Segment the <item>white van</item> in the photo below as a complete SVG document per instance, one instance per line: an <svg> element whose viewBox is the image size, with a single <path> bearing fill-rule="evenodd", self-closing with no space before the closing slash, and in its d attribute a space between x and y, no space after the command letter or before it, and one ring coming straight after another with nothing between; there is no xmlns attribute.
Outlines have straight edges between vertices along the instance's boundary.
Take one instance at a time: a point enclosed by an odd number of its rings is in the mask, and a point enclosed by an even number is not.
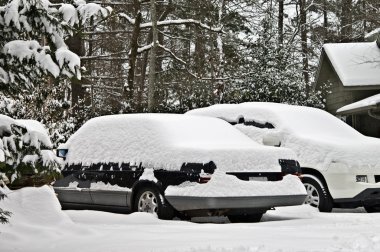
<svg viewBox="0 0 380 252"><path fill-rule="evenodd" d="M290 148L297 154L297 159L300 163L303 175L303 182L306 188L308 196L305 202L319 208L320 211L329 212L335 207L353 208L363 206L369 212L378 212L380 208L380 139L367 137L358 132L342 121L330 114L322 110L314 108L274 103L256 102L237 104L222 104L190 111L186 114L209 116L223 119L232 124L252 139L260 144Z"/></svg>

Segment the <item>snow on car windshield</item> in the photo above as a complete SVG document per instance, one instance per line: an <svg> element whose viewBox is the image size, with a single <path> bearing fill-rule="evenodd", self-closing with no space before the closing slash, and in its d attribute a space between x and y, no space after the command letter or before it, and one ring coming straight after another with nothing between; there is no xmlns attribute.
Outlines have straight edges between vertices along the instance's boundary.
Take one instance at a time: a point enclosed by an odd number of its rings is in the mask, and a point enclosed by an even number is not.
<svg viewBox="0 0 380 252"><path fill-rule="evenodd" d="M275 103L255 102L251 102L251 103L216 105L205 108L193 110L188 112L190 114L207 115L222 118L230 122L238 122L242 117L246 121L252 120L260 124L270 123L278 130L282 130L290 132L293 134L319 138L320 136L327 137L344 137L351 138L361 137L362 135L342 121L330 114L322 110L314 108L282 104Z"/></svg>
<svg viewBox="0 0 380 252"><path fill-rule="evenodd" d="M132 114L130 115L117 115L94 118L85 123L60 149L66 148L69 150L66 159L67 164L77 164L81 163L86 165L105 162L124 163L138 163L142 162L145 167L172 169L179 169L184 162L207 163L211 161L215 162L218 168L243 171L255 169L260 170L280 171L279 159L294 159L295 155L289 150L263 146L253 142L246 136L223 121L218 119L193 116L166 114Z"/></svg>

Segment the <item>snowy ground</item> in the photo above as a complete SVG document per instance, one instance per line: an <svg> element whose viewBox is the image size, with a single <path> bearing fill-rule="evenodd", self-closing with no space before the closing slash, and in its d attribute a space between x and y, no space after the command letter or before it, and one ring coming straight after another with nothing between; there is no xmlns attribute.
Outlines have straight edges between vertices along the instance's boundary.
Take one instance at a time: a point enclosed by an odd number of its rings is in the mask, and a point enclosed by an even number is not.
<svg viewBox="0 0 380 252"><path fill-rule="evenodd" d="M93 211L61 211L59 204L50 188L46 186L41 188L27 188L14 192L10 192L7 199L0 201L0 207L5 208L13 212L10 225L0 225L0 251L4 252L13 251L55 251L77 251L86 252L105 251L109 252L116 251L183 251L187 252L200 251L217 251L224 252L241 251L245 252L270 251L380 251L380 214L367 214L363 209L347 210L337 210L333 213L319 213L312 207L304 206L280 208L274 211L269 211L263 218L262 222L249 224L230 224L226 218L207 219L214 223L198 223L206 220L198 219L190 222L176 220L170 221L162 221L149 214L137 213L127 215Z"/></svg>

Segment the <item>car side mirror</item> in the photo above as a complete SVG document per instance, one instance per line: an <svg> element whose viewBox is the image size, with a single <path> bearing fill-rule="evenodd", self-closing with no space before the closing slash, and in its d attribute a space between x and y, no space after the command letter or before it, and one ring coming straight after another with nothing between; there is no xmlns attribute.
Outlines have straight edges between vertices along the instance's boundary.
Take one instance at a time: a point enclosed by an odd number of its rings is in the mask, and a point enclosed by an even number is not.
<svg viewBox="0 0 380 252"><path fill-rule="evenodd" d="M281 141L279 136L275 135L267 135L263 137L263 144L267 146L269 146L280 147L281 145Z"/></svg>
<svg viewBox="0 0 380 252"><path fill-rule="evenodd" d="M57 154L56 152L57 157L60 157L65 159L66 156L68 152L68 149L57 149Z"/></svg>

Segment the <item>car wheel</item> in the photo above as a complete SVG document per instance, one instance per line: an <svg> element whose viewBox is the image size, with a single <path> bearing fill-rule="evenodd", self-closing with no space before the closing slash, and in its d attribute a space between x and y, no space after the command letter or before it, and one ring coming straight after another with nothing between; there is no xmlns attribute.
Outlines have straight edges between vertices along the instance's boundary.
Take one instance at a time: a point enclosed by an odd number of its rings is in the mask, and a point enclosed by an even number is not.
<svg viewBox="0 0 380 252"><path fill-rule="evenodd" d="M136 212L145 212L155 214L157 214L158 218L168 220L173 219L174 215L174 210L169 204L165 203L163 196L153 187L147 186L140 189L137 194L135 199L134 210Z"/></svg>
<svg viewBox="0 0 380 252"><path fill-rule="evenodd" d="M263 215L263 213L258 213L256 214L235 215L232 215L228 216L229 221L232 223L247 223L260 222L261 219Z"/></svg>
<svg viewBox="0 0 380 252"><path fill-rule="evenodd" d="M368 214L369 213L375 213L380 212L380 206L364 206L364 207Z"/></svg>
<svg viewBox="0 0 380 252"><path fill-rule="evenodd" d="M333 207L333 201L327 190L327 188L316 178L304 177L303 179L303 183L307 192L307 196L304 203L310 205L319 209L319 211L324 212L331 212Z"/></svg>

